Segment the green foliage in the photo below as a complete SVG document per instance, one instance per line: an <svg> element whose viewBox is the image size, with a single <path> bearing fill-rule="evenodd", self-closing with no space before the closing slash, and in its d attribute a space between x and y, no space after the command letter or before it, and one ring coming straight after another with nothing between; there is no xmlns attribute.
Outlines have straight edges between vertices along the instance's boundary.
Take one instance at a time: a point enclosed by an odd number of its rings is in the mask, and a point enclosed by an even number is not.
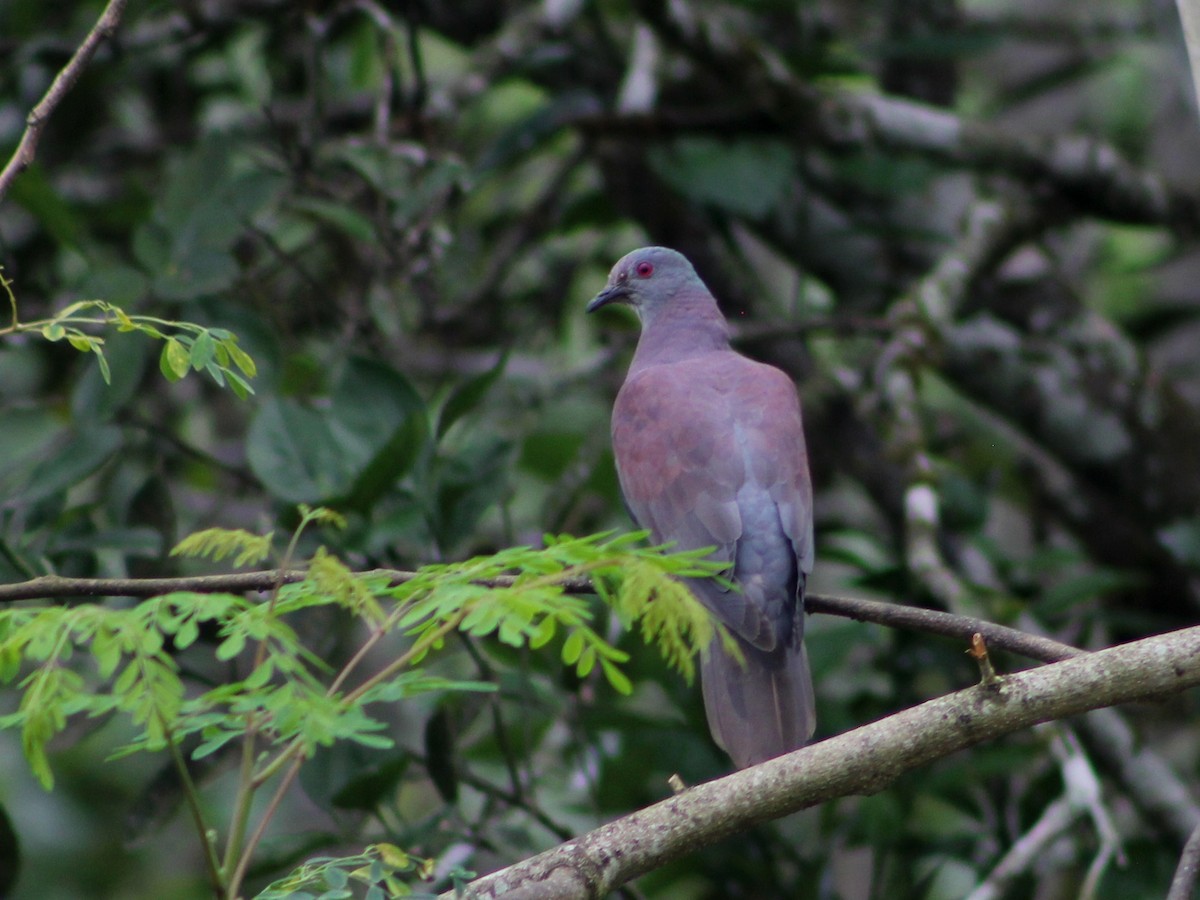
<svg viewBox="0 0 1200 900"><path fill-rule="evenodd" d="M413 856L393 844L382 843L369 846L360 854L339 858L325 857L311 859L290 875L273 883L257 895L257 900L317 900L352 897L350 885L354 884L368 887L364 895L367 900L383 900L395 897L417 897L409 885L398 877L410 873L423 880L432 879L436 860ZM455 866L449 875L455 890L460 889L474 874Z"/></svg>
<svg viewBox="0 0 1200 900"><path fill-rule="evenodd" d="M640 624L647 643L656 640L669 664L692 677L694 656L707 646L714 632L706 611L674 577L708 577L718 570L698 552L669 555L637 545L642 535L582 537L547 536L544 548L518 547L452 564L431 565L399 578L385 572L354 573L321 546L314 554L301 581L276 587L267 602L223 592L175 591L125 609L97 605L24 607L0 610L0 679L16 683L22 694L19 709L0 718L0 728L20 729L28 764L45 789L55 784L46 747L74 716L125 715L134 733L111 757L194 747L192 758L199 761L235 741L256 749L254 765L242 775L244 801L272 777L313 757L318 748L349 742L380 751L395 746L387 725L371 708L434 692L493 691L495 684L440 676L423 667L452 631L537 651L561 637L560 658L583 679L598 665L611 686L624 695L633 689L620 667L629 657L593 629L594 612L587 600L566 590L576 580L590 575L625 622ZM331 668L289 623L299 613L322 607L340 607L361 623L361 649L339 668ZM272 534L253 535L241 530L208 529L180 541L172 554L221 560L233 555L235 566L261 562L271 551ZM313 863L285 883L290 889L316 879L339 891L350 877L381 885L411 865L397 863L397 851L371 860ZM188 682L179 654L203 649L215 661L237 665L243 676L204 689ZM400 636L402 649L392 661L372 672L361 671L367 651L388 636ZM311 524L345 524L336 512L302 507L300 522L282 559L287 564L303 531ZM243 857L255 848L229 843Z"/></svg>
<svg viewBox="0 0 1200 900"><path fill-rule="evenodd" d="M245 748L233 704L259 719L248 761L263 775L280 731L293 734L306 799L304 836L270 831L246 892L311 856L382 841L487 871L658 798L671 772L693 783L728 771L706 731L700 695L641 645L647 638L686 672L709 624L666 584L643 610L619 604L641 561L589 572L615 607L585 617L564 597L553 615L466 582L452 584L483 639L446 631L446 649L382 679L358 700L379 731L325 694L372 631L389 627L335 694L346 695L436 630L404 635L388 575L353 573L475 558L552 533L590 534L627 526L609 450L608 418L635 324L581 313L615 259L639 244L674 240L715 290L745 353L785 368L802 392L817 501L815 590L936 605L912 552L903 496L914 478L937 494L937 551L980 614L1096 647L1192 621L1200 552L1194 220L1189 188L1196 119L1164 85L1186 83L1175 35L1146 17L1146 4L1031 5L1014 19L991 4L863 4L852 14L781 0L715 0L689 19L682 4L431 1L420 3L212 4L180 17L178 4L131 4L42 131L36 160L0 199L0 277L16 278L0 308L0 583L39 577L162 577L256 563L305 570L307 580L250 610L216 596L158 601L175 634L130 615L104 652L116 667L105 681L83 618L69 621L58 665L27 662L13 676L51 700L26 742L57 786L43 793L26 771L19 728L0 732L0 824L11 818L22 850L0 832L0 881L20 867L14 900L141 895L193 900L200 878L172 853L130 850L113 818L142 814L141 841L180 807L154 771L171 748L207 754L188 767L209 811L249 808L222 753ZM1042 749L1010 739L866 802L846 799L716 846L638 883L645 897L860 895L914 898L980 884L1061 789ZM806 621L822 736L839 732L978 678L957 645L816 615ZM6 161L34 104L105 4L0 2L0 164ZM1101 876L1097 896L1162 896L1178 855L1159 819L1130 811L1117 824L1139 864ZM1136 746L1150 759L1165 744L1193 794L1200 744L1195 699L1135 711ZM1080 822L1009 893L1078 892L1095 852L1095 830ZM976 209L1013 200L1039 212L1017 246L994 245L978 268L965 257ZM968 284L943 332L927 330L908 303L935 266ZM298 502L337 509L345 528L307 527L289 552L249 532L292 533ZM1102 803L1136 811L1139 789L1104 771ZM199 716L208 693L213 721L184 741L155 723ZM169 552L181 536L225 525L200 540L208 562ZM67 702L102 694L116 706L93 720ZM282 674L290 628L310 653ZM101 765L137 739L167 747ZM259 800L290 772L291 756L252 792ZM0 695L0 715L21 714L16 686ZM210 869L231 875L237 861L220 847ZM244 848L254 822L222 829ZM264 683L245 687L262 644ZM908 402L892 388L909 376L920 388ZM290 704L312 711L311 724L289 719Z"/></svg>
<svg viewBox="0 0 1200 900"><path fill-rule="evenodd" d="M219 561L230 555L236 554L232 565L239 567L262 563L271 553L273 531L262 535L255 535L241 529L229 529L211 528L196 533L180 541L171 551L172 556L204 557Z"/></svg>
<svg viewBox="0 0 1200 900"><path fill-rule="evenodd" d="M160 371L170 381L182 380L190 371L205 371L222 387L228 385L238 397L244 399L255 392L247 380L255 377L257 370L253 359L239 347L236 336L224 328L210 328L187 322L173 321L145 315L127 313L120 307L105 300L88 300L72 303L49 318L21 323L11 281L0 274L0 284L8 295L12 311L11 325L0 329L0 338L21 333L38 333L47 340L53 342L64 340L77 351L94 353L104 382L111 383L112 378L103 337L89 333L85 328L115 328L118 333L134 332L164 343L160 356Z"/></svg>

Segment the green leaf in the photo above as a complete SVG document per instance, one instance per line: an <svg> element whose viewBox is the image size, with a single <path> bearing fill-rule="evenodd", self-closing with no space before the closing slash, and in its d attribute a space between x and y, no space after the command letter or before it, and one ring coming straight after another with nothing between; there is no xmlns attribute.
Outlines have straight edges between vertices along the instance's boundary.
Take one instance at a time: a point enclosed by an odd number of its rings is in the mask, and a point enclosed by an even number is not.
<svg viewBox="0 0 1200 900"><path fill-rule="evenodd" d="M378 240L375 228L370 220L356 211L353 207L312 197L300 197L291 201L290 206L297 211L308 214L318 220L332 225L347 235L363 243L372 244Z"/></svg>
<svg viewBox="0 0 1200 900"><path fill-rule="evenodd" d="M716 138L695 136L676 139L664 147L652 147L647 156L654 171L683 196L698 203L719 207L732 213L758 219L768 214L788 195L786 189L795 168L794 155L787 143L781 140L743 139L729 141Z"/></svg>
<svg viewBox="0 0 1200 900"><path fill-rule="evenodd" d="M619 693L627 696L631 694L633 689L632 682L617 666L607 659L600 659L603 672L610 685Z"/></svg>
<svg viewBox="0 0 1200 900"><path fill-rule="evenodd" d="M224 639L218 647L215 655L219 660L226 661L233 659L241 653L245 646L246 640L246 635L241 632L234 632Z"/></svg>
<svg viewBox="0 0 1200 900"><path fill-rule="evenodd" d="M230 370L226 370L225 374L235 395L240 399L244 400L255 393L252 387L240 376Z"/></svg>
<svg viewBox="0 0 1200 900"><path fill-rule="evenodd" d="M112 377L108 362L105 356L102 346L98 345L94 345L92 349L96 357L99 370L102 378L106 385L112 385Z"/></svg>
<svg viewBox="0 0 1200 900"><path fill-rule="evenodd" d="M66 336L69 344L78 351L83 352L90 352L97 346L102 343L99 339L93 338L79 332L70 331Z"/></svg>
<svg viewBox="0 0 1200 900"><path fill-rule="evenodd" d="M1085 602L1094 602L1108 595L1137 586L1145 581L1145 577L1137 572L1098 567L1096 569L1065 578L1046 590L1039 603L1039 610L1045 613L1065 611Z"/></svg>
<svg viewBox="0 0 1200 900"><path fill-rule="evenodd" d="M100 368L86 371L78 381L70 397L71 411L76 418L102 422L110 421L138 396L149 356L147 342L138 334L113 334L103 345L92 348Z"/></svg>
<svg viewBox="0 0 1200 900"><path fill-rule="evenodd" d="M240 529L211 528L194 533L181 540L170 552L170 556L205 557L218 561L236 552L234 566L239 568L248 564L259 564L270 555L274 531L259 535ZM191 595L180 594L175 596L187 597Z"/></svg>
<svg viewBox="0 0 1200 900"><path fill-rule="evenodd" d="M15 492L15 496L27 503L34 503L64 491L78 484L107 462L123 445L122 431L116 426L85 427L77 430L66 444L49 453L42 463L36 466L20 490Z"/></svg>
<svg viewBox="0 0 1200 900"><path fill-rule="evenodd" d="M553 616L547 615L538 624L529 640L529 645L531 649L539 649L552 640L556 632L556 621Z"/></svg>
<svg viewBox="0 0 1200 900"><path fill-rule="evenodd" d="M191 368L195 371L200 371L204 369L214 360L216 345L210 333L203 330L195 339L190 350L189 359Z"/></svg>
<svg viewBox="0 0 1200 900"><path fill-rule="evenodd" d="M316 502L343 494L352 481L345 454L332 434L327 418L291 399L273 397L264 401L249 428L246 447L247 457L251 470L275 497L292 503Z"/></svg>
<svg viewBox="0 0 1200 900"><path fill-rule="evenodd" d="M475 409L482 401L492 386L503 372L507 362L508 354L506 350L500 357L492 368L485 372L468 379L456 387L442 406L438 419L437 436L439 441L454 423L463 416Z"/></svg>
<svg viewBox="0 0 1200 900"><path fill-rule="evenodd" d="M193 644L199 636L199 629L198 625L194 619L186 619L181 625L174 637L174 644L180 650L185 649Z"/></svg>
<svg viewBox="0 0 1200 900"><path fill-rule="evenodd" d="M424 413L416 413L409 416L361 471L342 502L336 505L363 512L367 511L412 468L428 445L428 425Z"/></svg>
<svg viewBox="0 0 1200 900"><path fill-rule="evenodd" d="M257 367L253 359L237 344L236 338L224 339L220 345L229 355L232 361L242 372L246 376L252 378L257 375Z"/></svg>
<svg viewBox="0 0 1200 900"><path fill-rule="evenodd" d="M583 651L584 643L583 635L580 631L576 630L569 635L562 648L561 657L564 663L568 665L574 665L580 658Z"/></svg>
<svg viewBox="0 0 1200 900"><path fill-rule="evenodd" d="M176 338L168 338L160 356L160 369L163 375L170 381L177 381L183 378L188 372L190 361L189 351Z"/></svg>
<svg viewBox="0 0 1200 900"><path fill-rule="evenodd" d="M162 298L186 302L220 293L234 284L241 271L232 249L245 230L247 219L271 202L283 184L283 178L266 170L255 171L233 166L233 144L224 138L210 137L186 153L172 157L164 184L158 187L152 221L139 230L135 244L139 261L148 269L153 279L153 292Z"/></svg>
<svg viewBox="0 0 1200 900"><path fill-rule="evenodd" d="M349 471L359 474L413 415L426 415L424 402L408 380L397 370L378 361L355 357L348 361L331 395L332 408L329 425Z"/></svg>
<svg viewBox="0 0 1200 900"><path fill-rule="evenodd" d="M53 237L58 244L77 247L81 230L81 216L78 203L69 203L60 196L40 165L35 163L25 170L21 176L13 182L9 196L16 203L21 206L36 219L45 233Z"/></svg>

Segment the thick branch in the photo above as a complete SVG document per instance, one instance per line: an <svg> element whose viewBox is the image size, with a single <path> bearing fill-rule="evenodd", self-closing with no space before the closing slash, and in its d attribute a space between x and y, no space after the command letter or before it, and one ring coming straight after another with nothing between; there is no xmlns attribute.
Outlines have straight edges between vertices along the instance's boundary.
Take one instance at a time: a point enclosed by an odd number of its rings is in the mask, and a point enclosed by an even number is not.
<svg viewBox="0 0 1200 900"><path fill-rule="evenodd" d="M993 686L976 686L926 703L763 764L696 787L473 883L465 895L472 898L504 897L513 900L588 898L604 895L629 880L747 828L841 796L876 793L907 772L955 752L1035 724L1123 702L1168 696L1200 684L1200 626L1093 653L1003 678Z"/></svg>
<svg viewBox="0 0 1200 900"><path fill-rule="evenodd" d="M4 197L12 182L33 162L41 133L50 116L66 94L74 85L101 43L114 33L128 0L110 0L101 16L66 65L58 74L43 97L27 117L27 126L13 155L0 173L0 201Z"/></svg>

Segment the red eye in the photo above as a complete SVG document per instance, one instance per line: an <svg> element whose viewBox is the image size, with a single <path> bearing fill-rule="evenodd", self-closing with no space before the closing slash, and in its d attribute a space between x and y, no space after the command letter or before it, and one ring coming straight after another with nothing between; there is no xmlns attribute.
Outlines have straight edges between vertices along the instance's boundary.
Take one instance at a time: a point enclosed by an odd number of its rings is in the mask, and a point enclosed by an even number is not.
<svg viewBox="0 0 1200 900"><path fill-rule="evenodd" d="M650 262L642 261L637 264L635 268L636 273L639 277L646 278L653 274L654 270L654 266Z"/></svg>

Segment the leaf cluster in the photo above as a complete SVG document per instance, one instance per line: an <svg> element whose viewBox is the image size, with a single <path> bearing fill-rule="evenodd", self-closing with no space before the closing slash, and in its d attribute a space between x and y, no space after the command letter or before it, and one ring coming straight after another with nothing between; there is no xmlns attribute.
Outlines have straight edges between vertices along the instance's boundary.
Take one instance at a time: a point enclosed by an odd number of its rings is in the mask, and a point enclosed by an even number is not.
<svg viewBox="0 0 1200 900"><path fill-rule="evenodd" d="M414 856L393 844L378 843L369 846L360 854L343 857L320 857L311 859L286 877L274 882L257 895L257 900L340 900L354 896L353 885L365 886L364 900L383 900L395 897L433 897L428 894L418 894L399 876L412 874L423 880L432 880L436 860ZM460 889L474 874L457 866L448 874L455 890Z"/></svg>
<svg viewBox="0 0 1200 900"><path fill-rule="evenodd" d="M195 761L238 741L251 748L254 765L245 774L247 795L323 748L344 741L379 750L395 744L376 708L432 692L494 691L494 683L442 677L431 670L430 654L443 648L451 632L537 650L559 640L558 656L582 679L598 667L613 689L628 695L633 685L621 668L629 657L595 630L595 611L585 597L567 591L588 576L626 624L640 624L646 642L656 642L668 663L691 678L695 657L711 640L714 628L705 610L676 578L712 577L718 569L699 553L665 554L639 544L643 534L546 537L544 548L517 547L462 562L426 566L398 580L385 570L356 573L322 547L308 560L304 579L279 587L266 598L180 590L124 608L101 605L19 607L0 610L0 679L21 689L20 708L0 718L0 728L19 728L28 765L46 789L55 783L46 747L74 716L124 716L134 733L111 757L192 747ZM311 648L292 624L299 613L319 607L340 608L360 623L360 647L345 665L334 669ZM272 535L214 528L185 538L173 552L219 560L233 556L237 564L259 564L271 551ZM209 688L190 680L179 660L196 651L235 668L241 675ZM398 656L375 671L365 671L366 652L389 635L401 641ZM300 527L283 557L289 559L300 531L314 521L338 521L337 514L303 508ZM345 872L336 866L321 875L333 888Z"/></svg>

